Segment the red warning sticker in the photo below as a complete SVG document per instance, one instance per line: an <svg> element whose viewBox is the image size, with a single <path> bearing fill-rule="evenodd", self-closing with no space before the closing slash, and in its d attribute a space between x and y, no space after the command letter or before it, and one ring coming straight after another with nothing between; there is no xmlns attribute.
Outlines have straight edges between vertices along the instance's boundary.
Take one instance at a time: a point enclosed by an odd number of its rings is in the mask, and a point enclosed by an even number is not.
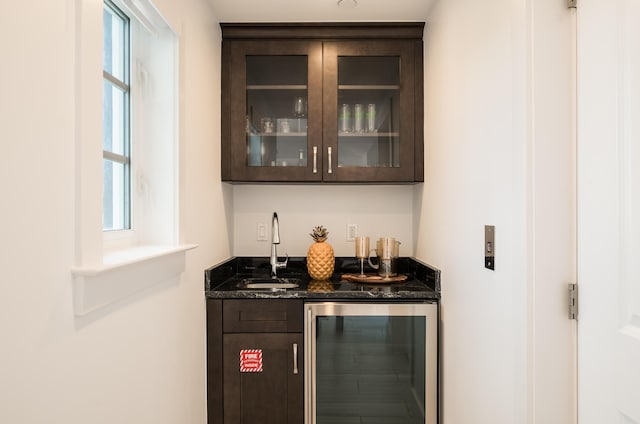
<svg viewBox="0 0 640 424"><path fill-rule="evenodd" d="M240 351L240 372L263 372L262 349L244 349Z"/></svg>

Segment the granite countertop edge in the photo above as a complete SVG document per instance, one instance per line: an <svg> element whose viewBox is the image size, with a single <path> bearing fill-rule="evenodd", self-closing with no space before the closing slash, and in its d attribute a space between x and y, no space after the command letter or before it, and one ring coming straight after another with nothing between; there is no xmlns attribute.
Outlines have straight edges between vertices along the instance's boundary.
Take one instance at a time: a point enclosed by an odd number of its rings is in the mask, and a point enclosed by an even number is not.
<svg viewBox="0 0 640 424"><path fill-rule="evenodd" d="M306 258L290 258L289 274L304 281L300 289L292 289L275 291L261 290L250 290L234 288L238 281L243 278L257 276L264 277L269 265L269 257L232 257L205 270L205 297L209 299L307 299L313 301L331 300L372 301L440 301L440 271L433 267L417 259L410 257L399 258L399 273L410 277L406 282L397 284L362 284L343 281L341 277L344 273L354 272L354 266L358 266L355 258L336 257L336 270L330 281L331 289L322 291L308 290L309 278L306 272ZM370 269L364 271L375 271ZM286 272L282 275L287 276Z"/></svg>

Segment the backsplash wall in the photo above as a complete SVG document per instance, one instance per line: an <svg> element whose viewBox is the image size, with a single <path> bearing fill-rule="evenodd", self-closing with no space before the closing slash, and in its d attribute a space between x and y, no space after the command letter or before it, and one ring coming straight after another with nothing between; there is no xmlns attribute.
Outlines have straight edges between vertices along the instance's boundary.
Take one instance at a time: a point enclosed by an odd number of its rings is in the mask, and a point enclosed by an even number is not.
<svg viewBox="0 0 640 424"><path fill-rule="evenodd" d="M400 256L414 256L413 204L414 186L406 185L233 185L234 232L233 251L234 256L270 256L271 218L274 211L278 213L281 243L278 247L278 256L306 256L307 250L312 241L309 235L315 225L324 225L329 231L328 242L332 245L337 256L354 256L354 242L346 240L347 224L358 224L358 235L370 236L372 247L377 238L384 236L394 237L401 242ZM257 241L258 223L265 223L268 241Z"/></svg>

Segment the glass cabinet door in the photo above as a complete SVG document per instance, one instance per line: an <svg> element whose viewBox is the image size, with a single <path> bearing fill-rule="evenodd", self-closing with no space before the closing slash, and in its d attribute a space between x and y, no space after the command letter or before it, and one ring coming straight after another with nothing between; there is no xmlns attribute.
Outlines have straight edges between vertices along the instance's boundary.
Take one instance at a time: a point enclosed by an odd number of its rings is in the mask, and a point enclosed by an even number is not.
<svg viewBox="0 0 640 424"><path fill-rule="evenodd" d="M234 49L236 70L244 79L234 75L235 79L243 82L234 87L234 98L232 102L236 109L232 114L235 121L232 130L235 149L233 156L234 166L242 168L247 180L255 179L276 181L299 180L320 180L322 176L318 155L318 147L321 142L321 78L321 43L284 42L260 45L259 50L254 48L255 43L247 44L244 49ZM239 117L244 119L239 123Z"/></svg>
<svg viewBox="0 0 640 424"><path fill-rule="evenodd" d="M247 56L246 61L247 88L246 99L248 166L306 166L308 154L307 149L307 78L308 72L306 56L274 56Z"/></svg>
<svg viewBox="0 0 640 424"><path fill-rule="evenodd" d="M399 142L400 58L396 56L384 57L349 57L339 56L338 61L338 167L352 166L365 167L399 167Z"/></svg>
<svg viewBox="0 0 640 424"><path fill-rule="evenodd" d="M391 42L377 43L373 49L371 43L361 42L325 43L325 80L325 131L324 135L326 162L325 179L347 180L388 181L413 180L414 152L414 58L412 49L405 43Z"/></svg>

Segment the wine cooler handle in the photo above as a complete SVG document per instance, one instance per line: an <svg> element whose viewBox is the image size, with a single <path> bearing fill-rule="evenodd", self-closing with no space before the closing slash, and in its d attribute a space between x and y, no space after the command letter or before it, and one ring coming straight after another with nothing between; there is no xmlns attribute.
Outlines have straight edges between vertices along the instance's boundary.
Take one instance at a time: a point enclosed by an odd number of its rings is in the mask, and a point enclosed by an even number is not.
<svg viewBox="0 0 640 424"><path fill-rule="evenodd" d="M298 347L297 343L294 343L293 346L293 374L298 374Z"/></svg>
<svg viewBox="0 0 640 424"><path fill-rule="evenodd" d="M307 420L304 424L315 424L314 415L315 400L314 373L311 365L313 361L314 349L312 341L314 336L313 316L313 312L311 308L307 306L307 317L306 321L307 327L306 331L304 335L305 339L305 381L307 393L305 397L305 408L307 415Z"/></svg>
<svg viewBox="0 0 640 424"><path fill-rule="evenodd" d="M313 146L313 173L316 174L317 172L317 146Z"/></svg>
<svg viewBox="0 0 640 424"><path fill-rule="evenodd" d="M327 169L328 174L332 174L332 147L329 147L327 148L328 152L328 171Z"/></svg>

